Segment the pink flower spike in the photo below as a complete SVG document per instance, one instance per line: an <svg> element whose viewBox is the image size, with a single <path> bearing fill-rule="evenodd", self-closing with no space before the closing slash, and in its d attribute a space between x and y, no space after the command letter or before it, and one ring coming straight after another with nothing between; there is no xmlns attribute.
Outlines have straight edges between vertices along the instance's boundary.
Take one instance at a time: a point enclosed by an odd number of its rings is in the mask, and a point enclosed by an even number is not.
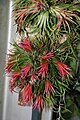
<svg viewBox="0 0 80 120"><path fill-rule="evenodd" d="M39 72L38 76L39 75L41 75L43 79L44 78L45 78L46 75L48 75L48 63L47 62L43 62L40 66L39 68L38 66Z"/></svg>
<svg viewBox="0 0 80 120"><path fill-rule="evenodd" d="M45 87L44 94L47 93L48 93L49 96L50 94L50 90L53 94L55 90L54 89L50 81L46 80L45 83Z"/></svg>
<svg viewBox="0 0 80 120"><path fill-rule="evenodd" d="M48 53L40 57L43 59L47 60L53 57L53 53L49 52Z"/></svg>
<svg viewBox="0 0 80 120"><path fill-rule="evenodd" d="M29 42L28 38L24 38L22 42L19 43L19 47L23 48L26 52L27 50L27 52L32 50L30 40Z"/></svg>
<svg viewBox="0 0 80 120"><path fill-rule="evenodd" d="M22 94L22 99L24 103L30 102L28 103L32 104L32 96L33 98L32 91L32 86L33 85L29 84L23 89Z"/></svg>
<svg viewBox="0 0 80 120"><path fill-rule="evenodd" d="M41 96L38 96L35 101L33 105L33 109L38 108L39 112L42 110L43 110L44 106L44 104L43 100Z"/></svg>
<svg viewBox="0 0 80 120"><path fill-rule="evenodd" d="M67 65L61 62L57 61L56 64L62 77L62 80L64 80L66 75L70 75L70 72L67 70L70 70L70 67Z"/></svg>
<svg viewBox="0 0 80 120"><path fill-rule="evenodd" d="M23 69L22 67L21 74L21 79L25 79L25 78L28 74L30 70L31 66L32 65L27 64Z"/></svg>

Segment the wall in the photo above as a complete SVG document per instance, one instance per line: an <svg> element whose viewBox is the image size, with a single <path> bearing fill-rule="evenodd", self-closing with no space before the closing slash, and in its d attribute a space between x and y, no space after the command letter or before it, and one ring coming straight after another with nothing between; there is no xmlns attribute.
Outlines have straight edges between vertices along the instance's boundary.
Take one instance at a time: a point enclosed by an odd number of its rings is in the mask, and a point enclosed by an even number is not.
<svg viewBox="0 0 80 120"><path fill-rule="evenodd" d="M5 83L4 79L5 81L4 76L4 69L3 69L5 65L6 52L7 46L7 35L8 31L7 33L8 27L8 17L9 5L9 1L7 0L0 0L0 120L2 120L2 116L3 106L3 102L4 96L3 98L4 94L4 81Z"/></svg>

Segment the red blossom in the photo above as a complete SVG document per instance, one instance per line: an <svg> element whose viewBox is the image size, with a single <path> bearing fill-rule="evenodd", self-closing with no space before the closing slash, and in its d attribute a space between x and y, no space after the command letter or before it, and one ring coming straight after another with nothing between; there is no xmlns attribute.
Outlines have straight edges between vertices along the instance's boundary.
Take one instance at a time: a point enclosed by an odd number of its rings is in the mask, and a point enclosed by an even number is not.
<svg viewBox="0 0 80 120"><path fill-rule="evenodd" d="M28 64L26 66L21 69L21 79L25 79L25 78L28 74L30 70L31 66L32 65Z"/></svg>
<svg viewBox="0 0 80 120"><path fill-rule="evenodd" d="M43 59L47 60L53 57L53 53L49 52L48 53L40 57Z"/></svg>
<svg viewBox="0 0 80 120"><path fill-rule="evenodd" d="M30 102L31 104L32 102L32 96L33 98L32 91L32 86L33 85L29 84L23 89L22 94L22 98L24 103Z"/></svg>
<svg viewBox="0 0 80 120"><path fill-rule="evenodd" d="M30 40L29 42L28 38L24 38L23 41L22 40L19 44L19 47L23 48L26 52L27 50L27 52L32 50Z"/></svg>
<svg viewBox="0 0 80 120"><path fill-rule="evenodd" d="M13 65L14 64L11 64L7 65L4 69L6 73L10 73L11 69Z"/></svg>
<svg viewBox="0 0 80 120"><path fill-rule="evenodd" d="M43 62L38 68L39 70L39 74L37 74L42 76L42 78L45 78L46 75L48 75L48 63L47 62Z"/></svg>
<svg viewBox="0 0 80 120"><path fill-rule="evenodd" d="M14 91L15 85L15 81L12 79L10 79L9 84L9 89L11 92Z"/></svg>
<svg viewBox="0 0 80 120"><path fill-rule="evenodd" d="M16 71L13 71L11 74L11 78L15 81L20 75L20 73Z"/></svg>
<svg viewBox="0 0 80 120"><path fill-rule="evenodd" d="M9 88L11 92L13 91L15 87L15 83L18 78L19 76L20 78L20 73L16 71L13 71L10 76L11 78L9 82Z"/></svg>
<svg viewBox="0 0 80 120"><path fill-rule="evenodd" d="M45 86L44 95L46 92L49 96L50 95L50 91L54 93L54 89L50 81L46 80L45 82Z"/></svg>
<svg viewBox="0 0 80 120"><path fill-rule="evenodd" d="M38 108L39 112L42 110L43 110L44 106L44 104L43 100L41 96L37 96L35 101L33 105L33 109Z"/></svg>
<svg viewBox="0 0 80 120"><path fill-rule="evenodd" d="M34 74L32 74L31 77L31 81L34 81L35 79L39 80L38 76Z"/></svg>
<svg viewBox="0 0 80 120"><path fill-rule="evenodd" d="M57 61L56 64L62 77L62 80L64 80L66 75L70 75L70 72L67 70L70 70L70 67L67 65L61 62Z"/></svg>

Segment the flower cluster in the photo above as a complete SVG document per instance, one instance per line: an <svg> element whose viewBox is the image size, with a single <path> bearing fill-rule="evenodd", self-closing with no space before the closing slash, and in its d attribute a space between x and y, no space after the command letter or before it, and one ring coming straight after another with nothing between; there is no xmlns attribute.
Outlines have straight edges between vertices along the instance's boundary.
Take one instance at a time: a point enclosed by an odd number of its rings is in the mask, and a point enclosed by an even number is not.
<svg viewBox="0 0 80 120"><path fill-rule="evenodd" d="M36 107L40 110L39 111L43 109L47 100L47 96L49 97L53 94L54 96L56 92L56 88L55 85L54 80L51 75L51 71L53 71L53 74L55 74L55 70L54 67L53 67L50 72L50 65L53 63L57 71L58 68L58 73L56 70L57 75L59 76L58 79L58 80L61 79L65 82L68 75L69 76L71 74L70 71L70 67L67 65L57 60L53 52L44 52L42 51L41 53L36 50L36 47L34 51L34 44L31 42L30 42L28 38L24 38L21 42L18 43L14 50L14 54L13 52L10 57L9 55L9 61L11 56L11 59L12 60L13 60L12 57L16 56L18 60L15 64L13 61L11 61L13 64L12 63L13 68L12 66L11 68L11 64L7 63L7 66L5 68L5 72L10 75L9 87L11 92L15 91L18 87L22 94L21 97L21 103L23 103L23 105L26 105L26 103L30 103L32 105L33 103L33 108L37 108ZM34 57L33 53L36 51L36 55L38 53L39 60L36 58L34 61ZM42 46L37 46L40 50L40 48ZM26 55L26 61L24 61L25 57ZM34 63L37 64L35 66L34 68ZM44 47L41 48L42 49L44 49ZM19 52L18 54L18 50L20 50ZM29 57L29 61L27 60ZM23 52L21 51L22 49L23 51ZM16 66L17 63L17 68ZM56 79L57 81L57 76Z"/></svg>
<svg viewBox="0 0 80 120"><path fill-rule="evenodd" d="M13 15L15 19L15 22L17 26L17 33L19 36L20 40L18 39L19 42L14 42L13 46L8 55L8 57L5 69L6 74L10 77L9 82L9 88L11 92L16 92L18 89L19 99L19 104L22 105L27 105L27 102L28 103L33 106L33 109L38 108L39 112L43 110L44 107L51 107L56 108L57 113L56 117L58 116L60 117L55 119L63 119L61 115L61 110L66 111L68 110L64 110L66 98L65 94L69 92L70 88L73 84L72 83L76 82L76 68L77 60L79 55L78 54L77 46L79 42L80 30L79 31L80 24L79 19L80 21L80 15L79 17L80 9L79 11L80 5L79 7L80 3L77 2L77 4L72 1L68 0L15 0L15 2L13 10ZM61 104L63 103L64 105Z"/></svg>

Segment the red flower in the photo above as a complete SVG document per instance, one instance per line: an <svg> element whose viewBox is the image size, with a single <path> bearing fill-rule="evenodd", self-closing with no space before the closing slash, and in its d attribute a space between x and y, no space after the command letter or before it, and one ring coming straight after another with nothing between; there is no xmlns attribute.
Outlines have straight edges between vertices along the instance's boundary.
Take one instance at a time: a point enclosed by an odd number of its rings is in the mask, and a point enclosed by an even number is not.
<svg viewBox="0 0 80 120"><path fill-rule="evenodd" d="M27 50L27 52L32 50L30 40L29 42L28 38L24 38L22 42L19 43L19 47L23 48L26 52Z"/></svg>
<svg viewBox="0 0 80 120"><path fill-rule="evenodd" d="M13 91L16 86L15 85L16 80L17 80L20 75L20 73L16 71L12 71L14 72L10 74L12 75L10 76L11 78L9 82L9 88L11 92Z"/></svg>
<svg viewBox="0 0 80 120"><path fill-rule="evenodd" d="M57 61L56 64L62 77L62 80L64 80L66 75L70 75L70 72L68 70L71 68L69 66L61 62Z"/></svg>
<svg viewBox="0 0 80 120"><path fill-rule="evenodd" d="M50 95L50 91L54 93L54 89L50 81L46 80L45 85L44 95L46 92L49 96Z"/></svg>
<svg viewBox="0 0 80 120"><path fill-rule="evenodd" d="M28 84L24 89L22 92L22 98L24 103L30 102L31 104L32 102L32 95L33 97L32 92L32 85L30 84Z"/></svg>
<svg viewBox="0 0 80 120"><path fill-rule="evenodd" d="M11 78L15 81L20 75L20 73L16 71L13 71L12 75L11 73Z"/></svg>
<svg viewBox="0 0 80 120"><path fill-rule="evenodd" d="M33 105L33 109L38 108L39 112L42 110L43 110L44 106L44 104L43 100L41 96L38 96L35 101Z"/></svg>
<svg viewBox="0 0 80 120"><path fill-rule="evenodd" d="M53 53L49 52L48 53L42 56L41 57L41 58L46 60L49 59L53 57Z"/></svg>
<svg viewBox="0 0 80 120"><path fill-rule="evenodd" d="M44 78L45 78L46 75L48 75L48 63L47 62L43 62L40 66L40 67L37 68L41 70L39 70L39 75L41 75L43 79Z"/></svg>
<svg viewBox="0 0 80 120"><path fill-rule="evenodd" d="M4 69L6 73L9 73L10 72L13 65L14 64L11 64L7 65Z"/></svg>
<svg viewBox="0 0 80 120"><path fill-rule="evenodd" d="M39 80L38 76L34 74L32 74L31 77L31 81L34 81L35 79Z"/></svg>
<svg viewBox="0 0 80 120"><path fill-rule="evenodd" d="M22 67L21 74L21 79L25 79L25 78L28 74L30 70L31 66L32 65L27 64L23 69Z"/></svg>
<svg viewBox="0 0 80 120"><path fill-rule="evenodd" d="M9 89L11 92L14 91L15 85L15 81L12 79L10 79L9 84Z"/></svg>

